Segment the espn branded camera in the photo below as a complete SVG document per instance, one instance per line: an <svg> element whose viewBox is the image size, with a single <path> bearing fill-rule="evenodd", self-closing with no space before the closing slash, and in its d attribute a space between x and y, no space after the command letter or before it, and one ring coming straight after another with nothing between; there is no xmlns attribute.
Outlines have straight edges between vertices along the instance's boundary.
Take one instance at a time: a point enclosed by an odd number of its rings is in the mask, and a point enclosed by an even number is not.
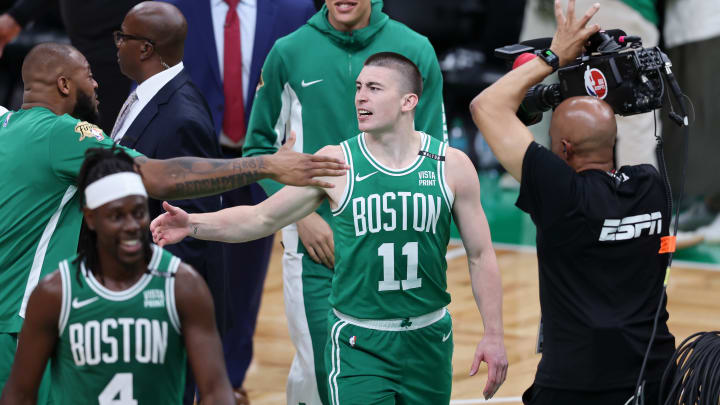
<svg viewBox="0 0 720 405"><path fill-rule="evenodd" d="M527 126L541 121L543 112L556 107L565 99L575 96L592 96L603 100L611 106L616 114L626 116L649 112L662 106L664 87L662 76L672 75L670 69L671 63L667 56L657 47L651 48L642 48L641 38L634 36L626 36L622 30L617 29L597 32L590 37L585 53L568 65L557 70L559 83L547 85L539 84L532 86L528 91L518 111L518 116ZM539 55L542 49L550 47L551 37L530 40L496 49L495 56L513 63L522 53L532 53Z"/></svg>

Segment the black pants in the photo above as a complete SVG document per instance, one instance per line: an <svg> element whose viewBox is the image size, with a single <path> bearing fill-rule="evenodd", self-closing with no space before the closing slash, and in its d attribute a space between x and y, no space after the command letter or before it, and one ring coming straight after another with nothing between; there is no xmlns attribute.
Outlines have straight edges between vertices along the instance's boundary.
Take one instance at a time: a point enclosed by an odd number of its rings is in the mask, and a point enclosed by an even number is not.
<svg viewBox="0 0 720 405"><path fill-rule="evenodd" d="M630 398L633 394L634 388L626 388L602 391L584 391L566 390L544 387L533 384L525 392L522 397L523 404L528 405L624 405ZM643 405L659 405L658 391L659 389L659 383L647 383L646 386Z"/></svg>

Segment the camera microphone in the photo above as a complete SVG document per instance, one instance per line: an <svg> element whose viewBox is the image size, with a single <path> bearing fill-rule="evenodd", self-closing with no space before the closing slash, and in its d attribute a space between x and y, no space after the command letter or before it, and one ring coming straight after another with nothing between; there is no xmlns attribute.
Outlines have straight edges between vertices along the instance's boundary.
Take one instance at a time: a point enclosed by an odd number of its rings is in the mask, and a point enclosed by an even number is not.
<svg viewBox="0 0 720 405"><path fill-rule="evenodd" d="M627 41L624 39L628 38L623 30L619 29L611 29L609 30L602 30L590 36L588 50L591 52L613 52L626 46L631 41Z"/></svg>

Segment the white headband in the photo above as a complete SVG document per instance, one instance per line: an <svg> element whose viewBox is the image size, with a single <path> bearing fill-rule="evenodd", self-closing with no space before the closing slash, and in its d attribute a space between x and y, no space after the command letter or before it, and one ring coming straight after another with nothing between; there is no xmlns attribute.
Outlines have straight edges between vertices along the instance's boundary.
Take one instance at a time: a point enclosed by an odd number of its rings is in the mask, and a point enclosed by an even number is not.
<svg viewBox="0 0 720 405"><path fill-rule="evenodd" d="M140 175L133 172L121 172L103 177L87 186L85 193L86 206L91 209L97 208L109 202L132 195L139 195L148 197Z"/></svg>

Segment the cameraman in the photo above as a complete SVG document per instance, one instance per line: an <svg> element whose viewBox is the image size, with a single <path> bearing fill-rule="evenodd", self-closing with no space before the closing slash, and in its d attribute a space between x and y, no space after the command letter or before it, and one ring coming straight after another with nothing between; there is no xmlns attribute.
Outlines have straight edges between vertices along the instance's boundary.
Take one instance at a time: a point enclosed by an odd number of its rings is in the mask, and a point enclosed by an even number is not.
<svg viewBox="0 0 720 405"><path fill-rule="evenodd" d="M613 109L603 101L588 97L566 99L554 112L550 128L551 152L535 143L528 129L514 115L528 88L553 72L552 53L543 58L535 58L509 73L476 97L471 104L473 119L504 168L521 183L517 206L530 214L537 228L540 297L543 325L543 351L534 383L523 395L524 404L583 405L623 405L632 395L652 331L654 315L661 297L667 255L659 254L661 235L667 235L669 217L663 182L657 170L651 165L625 166L616 171L613 166L613 150L617 129ZM574 14L574 0L569 0L566 14L555 0L555 14L558 26L550 48L562 67L579 56L590 35L600 30L597 25L585 26L600 6L596 4L577 20ZM647 363L645 405L657 405L660 377L674 350L674 339L666 325L668 316L663 298L657 334Z"/></svg>

